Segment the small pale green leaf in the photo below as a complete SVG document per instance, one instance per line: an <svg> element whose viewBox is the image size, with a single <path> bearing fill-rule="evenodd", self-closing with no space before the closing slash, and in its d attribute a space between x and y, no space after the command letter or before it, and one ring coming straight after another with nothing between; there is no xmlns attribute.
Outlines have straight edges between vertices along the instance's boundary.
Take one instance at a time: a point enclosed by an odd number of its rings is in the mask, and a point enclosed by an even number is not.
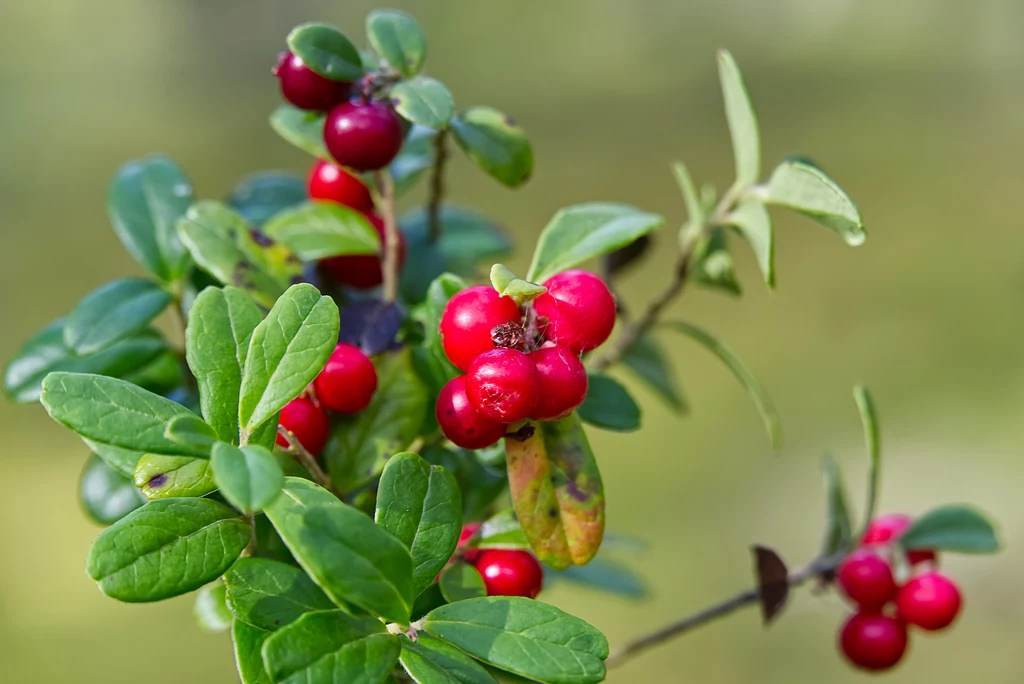
<svg viewBox="0 0 1024 684"><path fill-rule="evenodd" d="M331 158L326 148L323 137L326 115L321 113L302 110L288 104L281 104L270 115L269 122L271 127L281 137L294 146L319 159L327 159Z"/></svg>
<svg viewBox="0 0 1024 684"><path fill-rule="evenodd" d="M457 648L446 642L432 637L425 633L419 633L416 641L402 639L402 652L399 660L407 674L418 684L496 684L495 679L480 665Z"/></svg>
<svg viewBox="0 0 1024 684"><path fill-rule="evenodd" d="M545 581L564 581L632 599L643 599L649 595L649 588L643 577L632 569L620 563L609 560L600 555L585 566L575 566L559 571L546 571Z"/></svg>
<svg viewBox="0 0 1024 684"><path fill-rule="evenodd" d="M698 192L691 175L685 165L676 161L673 165L673 172L682 193L688 216L688 225L703 225L705 218L705 213Z"/></svg>
<svg viewBox="0 0 1024 684"><path fill-rule="evenodd" d="M306 23L294 28L288 36L287 42L291 52L301 58L304 64L314 72L331 80L350 82L357 80L363 75L362 61L358 51L345 35L334 27L321 23Z"/></svg>
<svg viewBox="0 0 1024 684"><path fill-rule="evenodd" d="M420 71L426 58L427 50L426 39L416 20L407 13L392 9L376 9L367 14L366 31L369 42L377 53L386 60L390 66L406 77L412 77Z"/></svg>
<svg viewBox="0 0 1024 684"><path fill-rule="evenodd" d="M827 504L826 532L823 547L822 555L828 557L850 547L853 537L853 532L843 477L838 464L831 455L824 455L822 462L822 468Z"/></svg>
<svg viewBox="0 0 1024 684"><path fill-rule="evenodd" d="M483 577L477 568L470 564L456 561L444 569L439 578L439 587L443 597L449 603L474 598L486 596L487 592Z"/></svg>
<svg viewBox="0 0 1024 684"><path fill-rule="evenodd" d="M720 290L732 295L741 295L741 288L735 272L734 261L728 249L726 230L722 226L717 226L709 231L700 241L695 251L693 261L692 280L699 285Z"/></svg>
<svg viewBox="0 0 1024 684"><path fill-rule="evenodd" d="M1000 544L993 525L984 514L971 507L963 505L947 505L935 509L917 518L907 530L899 537L898 542L903 549L925 549L966 553L991 553L999 550Z"/></svg>
<svg viewBox="0 0 1024 684"><path fill-rule="evenodd" d="M114 470L130 480L134 478L135 469L137 464L144 454L140 452L104 444L83 438L83 441L88 448Z"/></svg>
<svg viewBox="0 0 1024 684"><path fill-rule="evenodd" d="M178 497L199 497L216 490L209 459L178 456L165 456L148 454L141 457L136 466L133 479L136 486L147 499L154 500Z"/></svg>
<svg viewBox="0 0 1024 684"><path fill-rule="evenodd" d="M236 562L224 577L227 588L227 604L237 619L264 630L271 632L293 622L308 612L335 609L334 604L304 571L290 564L262 558L243 558Z"/></svg>
<svg viewBox="0 0 1024 684"><path fill-rule="evenodd" d="M509 269L501 264L493 264L490 273L490 279L493 287L503 296L513 297L518 302L531 300L547 291L543 286L519 278Z"/></svg>
<svg viewBox="0 0 1024 684"><path fill-rule="evenodd" d="M381 247L380 237L362 212L331 202L307 202L278 214L265 225L264 232L272 238L281 242L304 261L313 261L340 255L377 254Z"/></svg>
<svg viewBox="0 0 1024 684"><path fill-rule="evenodd" d="M680 389L676 375L662 346L653 338L645 335L641 337L628 348L621 358L621 362L652 390L676 413L682 414L689 410Z"/></svg>
<svg viewBox="0 0 1024 684"><path fill-rule="evenodd" d="M202 629L212 632L223 632L232 627L233 617L226 604L226 589L224 583L219 580L200 589L196 596L194 607L194 614L199 625Z"/></svg>
<svg viewBox="0 0 1024 684"><path fill-rule="evenodd" d="M477 533L470 541L470 546L478 548L523 549L529 549L529 544L514 513L511 509L506 509L495 514L483 522Z"/></svg>
<svg viewBox="0 0 1024 684"><path fill-rule="evenodd" d="M163 311L171 301L171 295L154 282L139 278L124 278L109 282L87 295L68 316L64 330L65 344L78 356L95 353L146 328L150 321Z"/></svg>
<svg viewBox="0 0 1024 684"><path fill-rule="evenodd" d="M864 386L855 386L854 391L854 398L858 408L863 428L868 460L868 467L867 500L864 514L865 528L869 525L876 512L881 475L881 446L878 416L873 399L868 389Z"/></svg>
<svg viewBox="0 0 1024 684"><path fill-rule="evenodd" d="M489 175L508 187L519 187L532 175L534 161L532 147L525 133L512 118L497 110L489 107L477 106L459 112L451 120L451 130L458 144L472 161Z"/></svg>
<svg viewBox="0 0 1024 684"><path fill-rule="evenodd" d="M719 74L724 100L726 115L734 152L736 171L736 186L745 187L757 182L760 175L761 156L760 143L757 120L739 69L732 55L727 50L719 50L718 55Z"/></svg>
<svg viewBox="0 0 1024 684"><path fill-rule="evenodd" d="M633 431L639 429L641 422L641 412L639 407L625 388L616 380L606 375L597 373L588 375L588 390L584 402L577 410L579 416L584 422L606 429L616 431Z"/></svg>
<svg viewBox="0 0 1024 684"><path fill-rule="evenodd" d="M836 232L851 246L862 245L867 238L859 211L843 190L817 167L797 160L789 160L782 163L775 169L768 183L766 202L787 207L805 215Z"/></svg>
<svg viewBox="0 0 1024 684"><path fill-rule="evenodd" d="M111 525L144 504L146 500L130 479L110 466L98 456L91 454L82 472L79 483L79 499L82 507L90 518L101 525Z"/></svg>
<svg viewBox="0 0 1024 684"><path fill-rule="evenodd" d="M168 439L187 448L205 452L207 456L218 438L217 434L211 426L197 416L193 415L180 415L171 419L167 424L165 435Z"/></svg>
<svg viewBox="0 0 1024 684"><path fill-rule="evenodd" d="M264 171L251 174L241 179L225 200L227 204L255 226L260 227L279 212L303 203L307 200L307 188L306 180L299 176L277 171Z"/></svg>
<svg viewBox="0 0 1024 684"><path fill-rule="evenodd" d="M389 95L396 111L405 119L415 124L438 130L446 128L454 115L454 101L450 92L444 84L430 77L419 76L407 81L401 81L391 88Z"/></svg>
<svg viewBox="0 0 1024 684"><path fill-rule="evenodd" d="M279 495L284 485L284 475L281 467L271 452L261 446L251 445L239 448L219 441L213 448L211 460L214 481L222 494L232 505L246 513L259 512Z"/></svg>
<svg viewBox="0 0 1024 684"><path fill-rule="evenodd" d="M235 620L232 626L232 639L238 672L242 684L273 684L263 664L262 655L262 647L271 632L250 625L240 620Z"/></svg>
<svg viewBox="0 0 1024 684"><path fill-rule="evenodd" d="M757 198L751 197L741 201L727 217L728 224L734 227L749 243L769 288L774 288L775 284L774 261L774 236L769 216L761 200Z"/></svg>

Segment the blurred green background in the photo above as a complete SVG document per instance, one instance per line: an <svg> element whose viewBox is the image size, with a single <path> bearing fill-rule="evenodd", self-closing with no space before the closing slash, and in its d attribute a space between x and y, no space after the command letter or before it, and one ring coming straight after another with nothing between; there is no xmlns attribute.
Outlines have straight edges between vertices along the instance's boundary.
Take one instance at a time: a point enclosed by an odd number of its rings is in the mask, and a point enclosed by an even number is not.
<svg viewBox="0 0 1024 684"><path fill-rule="evenodd" d="M448 83L460 104L490 104L515 115L533 138L538 170L525 189L510 193L460 160L452 166L452 197L499 218L524 244L515 267L527 262L531 242L557 207L589 200L626 201L669 217L650 265L629 274L621 291L638 303L666 280L682 206L668 164L682 158L699 179L727 184L731 165L713 51L728 46L743 68L760 118L767 165L794 151L810 154L852 195L867 220L869 241L856 249L801 217L776 213L778 290L768 294L744 245L735 244L746 293L742 301L691 290L670 312L715 330L754 367L779 404L788 441L782 453L773 456L751 403L725 369L689 340L665 336L694 410L687 418L675 417L640 387L646 429L636 435L591 434L607 482L609 526L651 540L651 550L626 559L650 577L653 598L638 603L560 586L542 596L600 626L614 644L749 585L751 543L772 545L795 566L812 557L823 533L819 457L828 450L842 461L855 503L862 501L863 449L851 386L866 381L881 406L885 452L883 509L916 512L950 501L977 502L1000 521L1007 551L996 557L949 557L945 565L963 585L967 607L956 630L918 639L892 682L1019 682L1024 674L1024 600L1020 587L1024 515L1021 407L1024 403L1024 233L1019 224L1024 138L1024 4L1006 1L810 0L709 2L654 0L530 0L481 2L424 0L393 3L415 12L432 41L428 69ZM272 134L265 117L279 100L269 70L290 26L312 18L334 22L359 40L369 1L249 0L3 0L0 11L0 281L5 317L0 327L0 357L8 358L25 338L108 278L140 272L106 224L104 186L119 163L152 152L166 152L186 167L202 197L220 197L246 172L267 168L304 170L309 160ZM74 494L85 451L75 436L51 423L40 408L1 404L0 421L5 447L0 469L0 682L230 682L235 680L228 636L202 634L193 623L190 597L151 606L122 605L101 596L82 568L96 529L81 517ZM802 592L769 631L751 609L662 647L612 673L611 682L860 682L835 654L833 636L846 611L837 598Z"/></svg>

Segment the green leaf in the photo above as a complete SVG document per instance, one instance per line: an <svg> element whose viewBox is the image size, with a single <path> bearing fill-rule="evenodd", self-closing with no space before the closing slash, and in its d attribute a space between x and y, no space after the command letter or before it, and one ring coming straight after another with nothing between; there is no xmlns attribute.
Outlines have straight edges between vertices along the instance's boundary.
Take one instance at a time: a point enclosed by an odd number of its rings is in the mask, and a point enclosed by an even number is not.
<svg viewBox="0 0 1024 684"><path fill-rule="evenodd" d="M146 498L152 500L179 497L194 497L203 496L215 490L216 486L214 481L209 459L178 456L164 456L147 454L142 456L136 466L133 479L136 487L140 489Z"/></svg>
<svg viewBox="0 0 1024 684"><path fill-rule="evenodd" d="M650 336L642 336L627 349L620 361L652 390L671 408L678 414L683 414L688 410L687 405L679 388L676 375L661 345Z"/></svg>
<svg viewBox="0 0 1024 684"><path fill-rule="evenodd" d="M435 141L438 131L422 126L413 125L407 134L400 152L392 162L389 168L394 184L396 196L401 196L411 189L422 176L424 172L434 165L435 155Z"/></svg>
<svg viewBox="0 0 1024 684"><path fill-rule="evenodd" d="M597 553L603 537L605 516L605 502L602 482L595 458L576 413L564 419L537 423L533 434L527 438L507 437L505 441L509 487L514 509L522 529L534 552L542 562L556 569L585 564Z"/></svg>
<svg viewBox="0 0 1024 684"><path fill-rule="evenodd" d="M412 370L408 351L381 354L376 360L378 387L368 407L356 415L339 418L323 454L334 482L342 491L351 491L378 476L390 456L400 451L417 437L428 409L427 390Z"/></svg>
<svg viewBox="0 0 1024 684"><path fill-rule="evenodd" d="M731 54L725 50L719 50L718 55L719 75L723 93L726 115L734 152L736 171L736 186L742 188L756 183L760 175L760 141L756 117L739 69Z"/></svg>
<svg viewBox="0 0 1024 684"><path fill-rule="evenodd" d="M728 224L736 228L751 246L760 269L770 289L775 287L774 262L774 236L769 216L761 200L757 198L748 198L741 201L726 218Z"/></svg>
<svg viewBox="0 0 1024 684"><path fill-rule="evenodd" d="M514 298L519 302L530 300L546 292L546 288L542 286L519 278L508 268L502 264L493 264L490 273L490 279L493 287L500 295Z"/></svg>
<svg viewBox="0 0 1024 684"><path fill-rule="evenodd" d="M881 446L877 412L872 396L867 388L863 386L855 386L854 391L854 398L859 411L863 428L868 460L868 476L867 499L864 517L866 528L874 517L877 507L878 492L880 487L881 469Z"/></svg>
<svg viewBox="0 0 1024 684"><path fill-rule="evenodd" d="M525 133L512 118L493 108L477 106L459 112L451 120L450 126L456 141L471 160L489 175L508 187L519 187L529 178L533 170L533 152L530 142Z"/></svg>
<svg viewBox="0 0 1024 684"><path fill-rule="evenodd" d="M213 428L197 416L193 415L179 415L169 421L165 430L165 436L170 440L184 447L201 451L208 457L210 450L217 441L217 435Z"/></svg>
<svg viewBox="0 0 1024 684"><path fill-rule="evenodd" d="M432 637L425 633L419 633L416 641L402 639L401 665L416 684L496 684L495 679L481 666L457 648L446 642Z"/></svg>
<svg viewBox="0 0 1024 684"><path fill-rule="evenodd" d="M401 649L398 637L389 633L379 621L373 618L356 618L337 610L309 613L269 637L263 647L264 662L274 682L284 684L381 684L395 666Z"/></svg>
<svg viewBox="0 0 1024 684"><path fill-rule="evenodd" d="M287 403L297 397L322 369L337 343L340 325L338 307L330 297L324 297L312 284L293 285L275 304L267 316L254 330L243 370L240 394L239 420L243 433L250 433L281 410Z"/></svg>
<svg viewBox="0 0 1024 684"><path fill-rule="evenodd" d="M504 470L483 463L474 451L458 449L453 450L439 445L426 445L420 452L422 457L431 464L442 466L452 473L462 494L463 520L479 520L490 508L492 503L505 490L506 482Z"/></svg>
<svg viewBox="0 0 1024 684"><path fill-rule="evenodd" d="M349 82L359 79L363 74L362 61L357 49L337 28L321 23L306 23L294 28L288 36L287 41L290 51L301 58L304 64L314 72L331 80Z"/></svg>
<svg viewBox="0 0 1024 684"><path fill-rule="evenodd" d="M389 94L396 111L405 119L415 124L438 130L446 128L454 115L454 101L450 92L444 84L430 77L419 76L407 81L401 81L392 87Z"/></svg>
<svg viewBox="0 0 1024 684"><path fill-rule="evenodd" d="M284 473L272 453L261 446L251 445L239 448L227 443L219 442L213 446L211 462L214 481L225 499L235 507L249 514L260 511L280 494L284 485Z"/></svg>
<svg viewBox="0 0 1024 684"><path fill-rule="evenodd" d="M826 532L823 548L822 555L828 557L850 547L853 537L853 532L845 488L841 471L838 464L832 456L824 455L822 462L822 468L827 501L827 511Z"/></svg>
<svg viewBox="0 0 1024 684"><path fill-rule="evenodd" d="M733 259L728 249L726 232L723 227L719 226L710 230L704 237L698 245L694 255L692 278L697 284L707 287L717 289L736 296L741 295L741 288L737 278Z"/></svg>
<svg viewBox="0 0 1024 684"><path fill-rule="evenodd" d="M663 217L641 211L628 205L609 203L590 203L572 206L559 210L543 231L538 241L526 279L532 282L542 283L555 274L571 268L585 261L613 251L631 243L643 235L648 234L664 222Z"/></svg>
<svg viewBox="0 0 1024 684"><path fill-rule="evenodd" d="M577 410L579 416L584 422L613 431L633 431L639 429L641 422L641 413L639 407L624 387L616 380L606 375L599 374L589 374L587 395L583 403Z"/></svg>
<svg viewBox="0 0 1024 684"><path fill-rule="evenodd" d="M326 120L326 115L322 113L302 110L288 104L281 104L271 114L269 120L270 126L281 137L294 146L319 159L331 159L324 142L323 133Z"/></svg>
<svg viewBox="0 0 1024 684"><path fill-rule="evenodd" d="M695 226L703 225L705 218L705 214L698 191L688 170L684 164L676 161L673 165L673 172L682 193L688 216L688 225Z"/></svg>
<svg viewBox="0 0 1024 684"><path fill-rule="evenodd" d="M278 213L284 210L305 202L307 198L306 180L299 176L277 171L264 171L248 175L241 179L224 201L254 226L261 226Z"/></svg>
<svg viewBox="0 0 1024 684"><path fill-rule="evenodd" d="M780 450L783 442L781 423L776 408L767 393L752 372L734 352L715 337L703 329L685 322L671 322L664 325L689 337L703 346L722 361L740 382L749 394L760 414L773 449Z"/></svg>
<svg viewBox="0 0 1024 684"><path fill-rule="evenodd" d="M263 664L262 655L262 647L271 632L250 625L239 620L235 620L232 627L232 639L237 667L242 684L273 684Z"/></svg>
<svg viewBox="0 0 1024 684"><path fill-rule="evenodd" d="M181 352L167 348L153 359L140 367L120 375L121 379L125 380L159 395L166 396L185 385L184 367L181 361Z"/></svg>
<svg viewBox="0 0 1024 684"><path fill-rule="evenodd" d="M378 9L370 12L366 21L366 31L368 40L378 54L385 59L390 66L406 77L412 77L421 70L427 54L426 40L416 20L407 13L391 9Z"/></svg>
<svg viewBox="0 0 1024 684"><path fill-rule="evenodd" d="M185 213L194 200L193 188L181 169L167 157L153 156L127 163L118 170L108 189L107 202L108 212L115 232L130 254L142 265L164 282L177 281L188 269L190 262L187 252L182 247L175 230L176 223Z"/></svg>
<svg viewBox="0 0 1024 684"><path fill-rule="evenodd" d="M331 202L308 202L278 214L266 224L264 229L267 235L283 243L303 261L314 261L339 255L376 254L381 250L380 237L362 212Z"/></svg>
<svg viewBox="0 0 1024 684"><path fill-rule="evenodd" d="M212 632L222 632L232 627L233 617L226 604L226 591L224 583L220 580L202 587L197 594L194 606L194 612L197 622L202 629Z"/></svg>
<svg viewBox="0 0 1024 684"><path fill-rule="evenodd" d="M477 264L490 262L511 254L514 245L506 231L484 215L469 209L445 203L440 210L440 221L442 232L437 244L447 268L457 273L468 275ZM426 208L420 207L405 213L399 221L406 238L412 243L416 243L420 237L426 238L429 218Z"/></svg>
<svg viewBox="0 0 1024 684"><path fill-rule="evenodd" d="M975 509L964 505L947 505L932 510L916 519L913 523L898 539L898 543L904 550L921 549L967 553L991 553L999 550L1000 544L992 523L981 513Z"/></svg>
<svg viewBox="0 0 1024 684"><path fill-rule="evenodd" d="M99 443L83 438L83 441L88 448L114 470L130 480L134 478L135 469L137 464L144 454L140 452Z"/></svg>
<svg viewBox="0 0 1024 684"><path fill-rule="evenodd" d="M82 507L90 518L101 525L111 525L142 505L146 500L134 485L131 479L110 466L95 454L90 456L82 472L79 483L79 499Z"/></svg>
<svg viewBox="0 0 1024 684"><path fill-rule="evenodd" d="M866 235L860 214L853 202L839 186L815 166L799 161L792 160L781 163L774 171L768 183L766 202L792 209L837 232L851 247L865 243Z"/></svg>
<svg viewBox="0 0 1024 684"><path fill-rule="evenodd" d="M410 551L413 562L414 595L417 595L432 583L456 549L462 525L462 503L458 486L452 474L440 466L432 466L415 453L399 453L389 459L382 473L378 489L375 518L376 523L399 539Z"/></svg>
<svg viewBox="0 0 1024 684"><path fill-rule="evenodd" d="M291 623L308 612L335 609L331 601L306 573L290 564L262 558L243 558L236 562L225 576L228 605L237 619L256 627L271 632Z"/></svg>
<svg viewBox="0 0 1024 684"><path fill-rule="evenodd" d="M546 572L546 579L553 581L565 581L609 593L633 599L642 599L648 597L649 589L643 577L625 565L602 558L600 555L585 566L573 566L564 570Z"/></svg>
<svg viewBox="0 0 1024 684"><path fill-rule="evenodd" d="M391 621L404 622L408 620L413 602L412 561L408 550L393 536L376 525L359 511L339 501L327 491L305 480L287 477L283 493L264 510L286 544L300 564L326 593L339 605L355 604L374 615L381 616Z"/></svg>
<svg viewBox="0 0 1024 684"><path fill-rule="evenodd" d="M470 546L478 548L523 549L528 549L530 546L513 511L508 509L499 512L483 522L480 529L470 542Z"/></svg>
<svg viewBox="0 0 1024 684"><path fill-rule="evenodd" d="M80 302L68 317L64 330L65 344L78 356L86 355L97 352L146 328L149 322L164 310L171 301L171 295L154 282L138 278L125 278L112 281L91 292Z"/></svg>
<svg viewBox="0 0 1024 684"><path fill-rule="evenodd" d="M203 456L203 450L184 446L167 438L165 433L168 422L179 415L195 416L187 408L119 379L89 374L56 372L46 376L40 401L53 419L82 436L91 440L128 449L158 454Z"/></svg>
<svg viewBox="0 0 1024 684"><path fill-rule="evenodd" d="M602 681L605 676L604 660L608 655L608 644L603 634L587 623L548 604L520 597L487 597L467 600L437 608L424 618L424 627L431 634L453 644L466 653L495 667L522 676L553 684L582 684Z"/></svg>
<svg viewBox="0 0 1024 684"><path fill-rule="evenodd" d="M249 542L250 526L228 507L208 499L190 498L186 499L167 499L149 503L133 512L100 534L90 550L87 561L87 572L99 585L104 594L124 602L147 602L161 600L192 591L216 579L228 569Z"/></svg>
<svg viewBox="0 0 1024 684"><path fill-rule="evenodd" d="M443 597L448 603L474 598L486 596L487 592L483 577L477 568L467 563L455 562L444 569L439 578L439 587Z"/></svg>

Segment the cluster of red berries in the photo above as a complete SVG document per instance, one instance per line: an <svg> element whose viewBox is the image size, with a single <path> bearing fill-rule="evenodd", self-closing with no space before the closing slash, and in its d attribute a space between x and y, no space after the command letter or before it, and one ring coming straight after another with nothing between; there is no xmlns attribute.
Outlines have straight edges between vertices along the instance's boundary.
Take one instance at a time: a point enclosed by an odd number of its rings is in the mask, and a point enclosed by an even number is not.
<svg viewBox="0 0 1024 684"><path fill-rule="evenodd" d="M907 561L911 568L922 568L900 586L897 582L887 553L893 543L910 525L912 520L909 516L894 514L876 518L867 529L859 547L844 560L837 570L836 580L839 587L848 599L857 606L857 611L845 623L839 632L839 645L846 658L855 666L872 671L885 670L896 666L908 648L908 627L913 626L928 631L938 631L946 628L956 619L961 607L961 593L953 581L935 569L937 557L931 550L912 550L907 553Z"/></svg>
<svg viewBox="0 0 1024 684"><path fill-rule="evenodd" d="M541 565L532 553L526 550L508 549L485 549L467 548L468 543L481 527L480 523L471 523L464 526L459 540L457 553L461 552L462 558L477 569L483 578L488 596L516 596L535 598L539 593L543 584L543 570Z"/></svg>
<svg viewBox="0 0 1024 684"><path fill-rule="evenodd" d="M435 415L445 436L456 445L472 450L492 445L506 433L507 425L525 420L553 420L564 417L581 404L587 394L587 373L579 357L603 343L613 331L616 312L614 299L607 285L596 275L579 269L559 273L542 284L548 289L523 310L511 297L502 296L490 286L469 287L450 298L439 325L445 354L455 366L466 373L450 381L439 394Z"/></svg>

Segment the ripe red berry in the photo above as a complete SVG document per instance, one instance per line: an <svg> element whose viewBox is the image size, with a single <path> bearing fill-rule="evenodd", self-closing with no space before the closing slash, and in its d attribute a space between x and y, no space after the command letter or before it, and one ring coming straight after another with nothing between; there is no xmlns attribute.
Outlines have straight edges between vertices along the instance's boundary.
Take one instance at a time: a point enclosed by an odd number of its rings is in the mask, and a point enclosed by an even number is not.
<svg viewBox="0 0 1024 684"><path fill-rule="evenodd" d="M856 549L841 564L837 571L837 581L839 586L849 599L865 610L879 610L895 597L898 588L890 565L885 559L868 549Z"/></svg>
<svg viewBox="0 0 1024 684"><path fill-rule="evenodd" d="M899 615L908 623L929 631L937 631L947 627L956 619L961 607L961 594L955 583L947 577L935 571L929 571L912 578L898 591L896 602Z"/></svg>
<svg viewBox="0 0 1024 684"><path fill-rule="evenodd" d="M368 406L377 387L378 380L376 370L370 359L357 346L341 343L332 353L324 368L314 381L314 388L318 401L328 410L342 414L352 414L360 412Z"/></svg>
<svg viewBox="0 0 1024 684"><path fill-rule="evenodd" d="M535 365L528 355L518 350L500 348L486 352L476 357L466 373L466 387L469 400L482 415L503 423L513 423L526 419L537 406L540 393L540 381Z"/></svg>
<svg viewBox="0 0 1024 684"><path fill-rule="evenodd" d="M397 155L402 146L404 134L401 120L389 104L382 102L349 101L341 104L331 110L325 123L324 142L330 154L339 164L361 171L378 170L388 165Z"/></svg>
<svg viewBox="0 0 1024 684"><path fill-rule="evenodd" d="M899 619L875 613L866 613L860 612L851 616L843 626L840 633L840 647L847 659L854 665L863 669L873 671L886 670L896 665L906 652L908 641L906 625Z"/></svg>
<svg viewBox="0 0 1024 684"><path fill-rule="evenodd" d="M535 598L542 588L543 580L543 570L540 564L532 554L522 550L488 549L481 553L475 564L483 577L488 596L518 596Z"/></svg>
<svg viewBox="0 0 1024 684"><path fill-rule="evenodd" d="M613 330L616 314L614 298L606 284L595 274L580 270L570 270L555 275L542 284L548 289L534 301L534 307L539 315L548 319L546 334L548 338L578 354L592 350L607 340Z"/></svg>
<svg viewBox="0 0 1024 684"><path fill-rule="evenodd" d="M878 545L890 543L900 536L913 523L913 518L903 514L888 514L873 519L865 532L861 544L865 545ZM907 555L908 562L913 565L929 562L934 562L938 559L934 551L928 550L910 550Z"/></svg>
<svg viewBox="0 0 1024 684"><path fill-rule="evenodd" d="M288 403L280 413L279 424L292 432L305 449L313 455L318 456L325 446L330 430L329 420L324 410L307 397L299 397ZM275 442L282 447L288 447L288 442L280 433Z"/></svg>
<svg viewBox="0 0 1024 684"><path fill-rule="evenodd" d="M462 551L464 559L470 563L475 563L482 551L475 548L465 548L470 540L477 532L481 528L481 523L476 523L469 523L464 525L461 531L457 546L457 550Z"/></svg>
<svg viewBox="0 0 1024 684"><path fill-rule="evenodd" d="M330 201L367 213L371 212L374 208L372 196L368 187L357 177L334 163L324 160L317 160L312 166L308 179L308 194L311 199Z"/></svg>
<svg viewBox="0 0 1024 684"><path fill-rule="evenodd" d="M347 255L328 258L321 261L322 266L335 282L358 289L371 289L378 286L383 282L382 255ZM382 219L375 214L370 213L366 215L380 237L382 245L382 253L388 243L386 236L385 225ZM406 256L407 247L404 235L399 231L398 236L398 263L400 268L404 265Z"/></svg>
<svg viewBox="0 0 1024 684"><path fill-rule="evenodd" d="M457 293L450 299L443 312L440 327L444 351L451 362L465 372L477 356L497 347L492 338L492 331L496 326L512 322L519 322L521 316L518 306L511 298L500 296L492 287L483 285L468 288Z"/></svg>
<svg viewBox="0 0 1024 684"><path fill-rule="evenodd" d="M586 397L588 382L586 371L578 356L565 347L557 345L538 349L529 355L535 365L540 381L539 401L529 417L538 420L554 420L565 416L580 405Z"/></svg>
<svg viewBox="0 0 1024 684"><path fill-rule="evenodd" d="M283 97L294 106L306 110L326 111L347 99L351 91L351 83L331 80L317 74L307 67L300 57L290 52L281 53L278 65L271 72L278 77Z"/></svg>
<svg viewBox="0 0 1024 684"><path fill-rule="evenodd" d="M504 435L506 428L504 424L490 419L480 414L467 397L465 376L458 376L449 382L440 392L436 405L436 418L446 438L458 446L468 449L479 449L493 445Z"/></svg>

